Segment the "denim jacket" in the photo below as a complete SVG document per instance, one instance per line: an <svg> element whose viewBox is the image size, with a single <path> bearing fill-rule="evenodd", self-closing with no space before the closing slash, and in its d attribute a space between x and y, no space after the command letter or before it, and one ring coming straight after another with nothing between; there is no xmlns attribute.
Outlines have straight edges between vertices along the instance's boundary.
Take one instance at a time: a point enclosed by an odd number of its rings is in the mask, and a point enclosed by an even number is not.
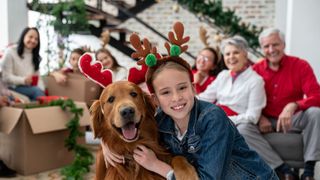
<svg viewBox="0 0 320 180"><path fill-rule="evenodd" d="M222 110L214 104L195 99L195 102L191 112L187 133L180 142L175 135L175 128L174 121L160 109L156 116L160 138L160 142L163 142L165 147L174 155L181 155L187 158L190 163L196 168L199 178L203 180L230 180L247 179L276 180L278 178L274 171L261 159L257 153L252 150L250 150L244 139L239 133L233 123L228 118Z"/></svg>

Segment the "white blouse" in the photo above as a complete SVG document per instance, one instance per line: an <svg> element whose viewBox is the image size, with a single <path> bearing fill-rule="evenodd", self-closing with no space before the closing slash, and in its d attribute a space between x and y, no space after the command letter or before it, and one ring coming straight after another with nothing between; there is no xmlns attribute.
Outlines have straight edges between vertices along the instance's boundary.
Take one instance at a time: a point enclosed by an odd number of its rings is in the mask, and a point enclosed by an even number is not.
<svg viewBox="0 0 320 180"><path fill-rule="evenodd" d="M227 106L232 110L238 113L238 115L229 117L236 125L242 123L250 123L257 124L261 114L262 109L266 106L266 96L264 86L264 82L262 78L250 67L249 67L236 78L234 82L232 82L231 74L229 70L225 70L219 73L215 81L208 86L206 90L198 95L199 99L210 102Z"/></svg>
<svg viewBox="0 0 320 180"><path fill-rule="evenodd" d="M113 75L113 81L117 81L126 80L128 71L127 70L126 68L122 67L118 67L116 70L112 71Z"/></svg>

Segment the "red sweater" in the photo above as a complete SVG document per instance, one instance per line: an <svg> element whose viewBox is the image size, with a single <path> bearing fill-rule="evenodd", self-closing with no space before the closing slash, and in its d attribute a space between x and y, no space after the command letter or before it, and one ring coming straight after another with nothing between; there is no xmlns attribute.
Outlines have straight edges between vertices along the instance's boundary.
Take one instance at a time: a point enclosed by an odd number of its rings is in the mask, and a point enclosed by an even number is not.
<svg viewBox="0 0 320 180"><path fill-rule="evenodd" d="M206 90L207 86L211 84L216 78L216 76L208 76L206 80L201 84L197 83L195 85L196 93L198 94ZM192 70L192 72L194 75L197 71L196 70Z"/></svg>
<svg viewBox="0 0 320 180"><path fill-rule="evenodd" d="M265 82L265 87L267 98L267 104L262 113L266 116L271 117L277 118L287 104L291 102L297 102L300 110L305 110L312 106L320 107L320 87L318 82L311 67L307 61L300 59L296 57L290 56L285 55L281 60L279 69L276 71L271 70L268 66L268 60L264 59L253 66L253 68L256 72L262 76Z"/></svg>

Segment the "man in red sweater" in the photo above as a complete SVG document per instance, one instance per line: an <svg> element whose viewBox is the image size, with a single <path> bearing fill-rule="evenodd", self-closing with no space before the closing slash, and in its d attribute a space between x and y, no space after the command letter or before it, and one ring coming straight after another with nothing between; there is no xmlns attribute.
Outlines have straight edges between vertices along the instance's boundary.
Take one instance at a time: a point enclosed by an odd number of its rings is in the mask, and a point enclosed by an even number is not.
<svg viewBox="0 0 320 180"><path fill-rule="evenodd" d="M304 144L304 153L305 167L301 179L306 180L313 180L315 163L320 159L320 87L312 69L308 62L300 58L286 55L284 51L285 47L284 35L277 29L271 28L265 30L260 34L259 41L265 56L263 60L255 64L253 68L256 72L262 76L265 82L265 87L267 98L267 104L262 113L257 129L248 144L260 154L280 175L280 179L298 179L297 175L292 172L289 167L271 147L261 134L276 131L286 133L292 131L297 131L302 132Z"/></svg>

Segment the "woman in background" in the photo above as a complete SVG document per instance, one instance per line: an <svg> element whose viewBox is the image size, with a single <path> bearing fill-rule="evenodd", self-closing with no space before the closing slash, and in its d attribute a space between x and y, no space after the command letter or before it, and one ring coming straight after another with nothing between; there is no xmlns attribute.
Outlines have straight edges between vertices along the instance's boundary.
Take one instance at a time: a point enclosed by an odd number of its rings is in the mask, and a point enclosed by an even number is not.
<svg viewBox="0 0 320 180"><path fill-rule="evenodd" d="M224 61L228 69L220 72L215 81L210 85L207 88L204 92L197 96L202 100L215 103L221 107L237 127L241 134L242 125L253 124L257 124L261 114L262 109L266 106L266 97L263 79L252 69L250 61L248 58L248 45L246 40L239 36L235 36L222 41L221 48L224 57Z"/></svg>
<svg viewBox="0 0 320 180"><path fill-rule="evenodd" d="M39 77L39 66L41 58L39 54L40 46L40 36L37 28L33 27L28 27L23 30L19 39L18 44L8 48L4 56L3 60L2 75L3 81L7 84L10 89L26 96L32 101L36 100L36 98L40 96L44 96L44 92L37 86Z"/></svg>
<svg viewBox="0 0 320 180"><path fill-rule="evenodd" d="M225 69L225 68L222 61L219 57L219 56L218 52L214 49L209 47L205 47L207 48L202 49L198 55L196 59L195 65L192 71L192 72L194 76L194 86L195 84L196 93L198 94L204 91L210 83L211 84L216 78L216 77L221 70Z"/></svg>

